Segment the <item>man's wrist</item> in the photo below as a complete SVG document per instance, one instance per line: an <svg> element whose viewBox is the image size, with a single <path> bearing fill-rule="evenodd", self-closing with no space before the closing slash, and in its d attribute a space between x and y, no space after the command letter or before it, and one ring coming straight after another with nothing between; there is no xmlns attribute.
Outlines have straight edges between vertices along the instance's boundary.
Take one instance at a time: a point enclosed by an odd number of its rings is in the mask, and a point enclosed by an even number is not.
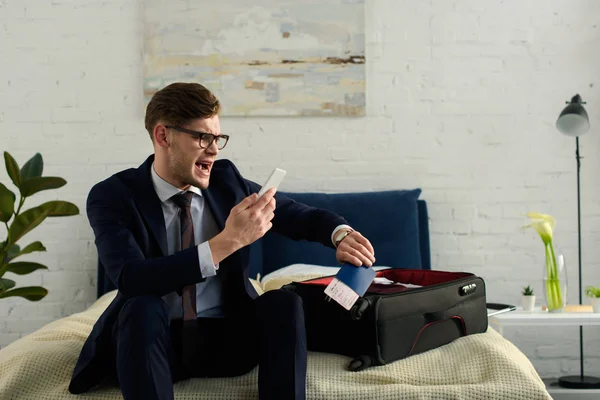
<svg viewBox="0 0 600 400"><path fill-rule="evenodd" d="M213 238L208 241L209 245L213 259L214 263L217 264L243 246L239 242L233 238L224 230Z"/></svg>

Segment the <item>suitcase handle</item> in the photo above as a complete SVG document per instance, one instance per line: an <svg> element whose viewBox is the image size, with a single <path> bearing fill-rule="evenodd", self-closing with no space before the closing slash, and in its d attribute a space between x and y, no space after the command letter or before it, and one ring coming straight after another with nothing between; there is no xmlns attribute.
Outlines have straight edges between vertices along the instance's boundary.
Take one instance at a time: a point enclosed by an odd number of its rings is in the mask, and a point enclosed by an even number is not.
<svg viewBox="0 0 600 400"><path fill-rule="evenodd" d="M453 315L446 318L441 317L439 313L428 313L423 315L427 318L426 319L427 323L422 327L418 335L426 328L434 324L451 320L456 322L461 330L462 336L466 336L467 334L465 322L461 316L457 315Z"/></svg>
<svg viewBox="0 0 600 400"><path fill-rule="evenodd" d="M463 337L467 335L465 323L463 318L457 315L454 315L447 318L434 320L427 323L419 330L413 343L412 347L408 353L408 356L412 355L423 332L433 325L450 321L458 322L460 331L460 336Z"/></svg>

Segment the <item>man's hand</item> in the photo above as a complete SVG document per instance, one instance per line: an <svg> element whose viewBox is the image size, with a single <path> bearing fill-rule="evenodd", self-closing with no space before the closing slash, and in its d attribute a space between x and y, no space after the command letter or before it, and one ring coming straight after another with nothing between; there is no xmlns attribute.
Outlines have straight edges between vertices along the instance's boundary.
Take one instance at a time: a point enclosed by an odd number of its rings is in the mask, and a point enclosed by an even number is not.
<svg viewBox="0 0 600 400"><path fill-rule="evenodd" d="M240 248L250 244L262 237L272 226L271 220L274 218L274 212L276 205L276 201L274 197L277 189L273 188L268 191L259 199L257 194L253 194L247 197L232 209L226 221L224 230L230 237L233 241L238 243Z"/></svg>
<svg viewBox="0 0 600 400"><path fill-rule="evenodd" d="M364 265L370 267L375 263L374 250L371 244L363 235L356 231L353 231L342 240L336 250L336 259L341 263L347 262L356 266L360 266Z"/></svg>
<svg viewBox="0 0 600 400"><path fill-rule="evenodd" d="M272 226L271 220L274 218L274 212L276 205L276 201L274 197L276 189L271 187L259 200L257 194L255 193L247 197L231 209L230 213L225 223L225 227L223 231L209 241L214 263L218 263L235 251L254 242L263 236Z"/></svg>

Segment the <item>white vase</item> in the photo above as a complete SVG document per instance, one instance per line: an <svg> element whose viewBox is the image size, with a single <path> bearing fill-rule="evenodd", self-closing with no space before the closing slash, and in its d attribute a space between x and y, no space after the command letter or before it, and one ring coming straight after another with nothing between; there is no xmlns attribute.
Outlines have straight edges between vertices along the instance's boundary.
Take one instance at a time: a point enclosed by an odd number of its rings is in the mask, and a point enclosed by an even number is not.
<svg viewBox="0 0 600 400"><path fill-rule="evenodd" d="M594 313L600 313L600 298L590 298L590 299Z"/></svg>
<svg viewBox="0 0 600 400"><path fill-rule="evenodd" d="M529 312L533 311L535 303L535 295L531 295L527 296L528 295L522 295L521 300L521 305L524 311L528 311Z"/></svg>

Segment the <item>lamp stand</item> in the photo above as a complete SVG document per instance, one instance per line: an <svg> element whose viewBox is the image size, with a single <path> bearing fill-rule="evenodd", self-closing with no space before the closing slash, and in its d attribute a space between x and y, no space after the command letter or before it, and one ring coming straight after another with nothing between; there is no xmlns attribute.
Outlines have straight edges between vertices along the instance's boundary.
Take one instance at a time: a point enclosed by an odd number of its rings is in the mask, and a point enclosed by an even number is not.
<svg viewBox="0 0 600 400"><path fill-rule="evenodd" d="M558 382L559 386L576 389L595 389L600 388L600 378L588 376L584 376L584 363L583 340L583 330L582 326L579 326L580 352L580 375L563 376L559 378ZM579 138L576 136L576 149L577 171L577 209L578 231L578 261L579 283L579 304L582 304L582 272L581 249L581 224L580 201L580 168L581 166L579 150Z"/></svg>

